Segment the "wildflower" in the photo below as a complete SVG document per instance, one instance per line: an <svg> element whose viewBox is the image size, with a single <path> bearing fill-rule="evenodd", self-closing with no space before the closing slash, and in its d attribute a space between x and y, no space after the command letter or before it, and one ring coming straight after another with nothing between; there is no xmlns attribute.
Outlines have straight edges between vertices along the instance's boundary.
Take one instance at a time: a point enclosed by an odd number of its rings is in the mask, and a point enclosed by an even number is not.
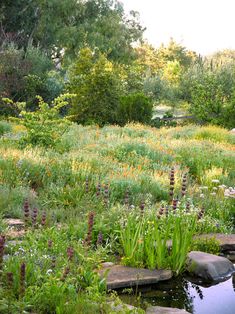
<svg viewBox="0 0 235 314"><path fill-rule="evenodd" d="M6 276L7 274L7 283L9 290L12 290L14 282L13 275L13 273L11 272L7 272Z"/></svg>
<svg viewBox="0 0 235 314"><path fill-rule="evenodd" d="M51 249L52 247L53 241L49 239L48 242L48 248Z"/></svg>
<svg viewBox="0 0 235 314"><path fill-rule="evenodd" d="M133 205L130 205L130 208L133 209L135 208L135 205L131 204Z"/></svg>
<svg viewBox="0 0 235 314"><path fill-rule="evenodd" d="M2 266L4 253L5 243L5 236L1 235L3 236L0 236L0 272L2 268Z"/></svg>
<svg viewBox="0 0 235 314"><path fill-rule="evenodd" d="M41 221L41 225L44 226L45 226L46 222L46 213L47 212L43 211Z"/></svg>
<svg viewBox="0 0 235 314"><path fill-rule="evenodd" d="M218 183L221 182L217 179L214 179L210 182L214 183Z"/></svg>
<svg viewBox="0 0 235 314"><path fill-rule="evenodd" d="M68 247L67 250L67 256L69 261L72 261L74 255L74 251L72 247Z"/></svg>
<svg viewBox="0 0 235 314"><path fill-rule="evenodd" d="M26 271L26 264L23 262L20 267L20 295L23 296L25 292L25 287Z"/></svg>
<svg viewBox="0 0 235 314"><path fill-rule="evenodd" d="M65 280L67 277L70 271L70 268L68 267L67 266L64 270L63 274L61 278L61 281L65 281Z"/></svg>
<svg viewBox="0 0 235 314"><path fill-rule="evenodd" d="M101 193L101 184L99 180L97 187L96 188L96 196L99 197Z"/></svg>
<svg viewBox="0 0 235 314"><path fill-rule="evenodd" d="M37 217L38 215L38 209L36 208L33 209L32 218L32 223L34 227L36 224Z"/></svg>
<svg viewBox="0 0 235 314"><path fill-rule="evenodd" d="M219 189L217 187L213 187L214 192L215 191Z"/></svg>
<svg viewBox="0 0 235 314"><path fill-rule="evenodd" d="M211 193L210 194L210 195L215 196L217 195L215 194L217 193L213 192Z"/></svg>
<svg viewBox="0 0 235 314"><path fill-rule="evenodd" d="M53 270L56 266L56 258L54 255L51 259L51 267Z"/></svg>
<svg viewBox="0 0 235 314"><path fill-rule="evenodd" d="M184 197L186 193L187 178L187 174L184 174L182 179L182 183L181 192L182 197Z"/></svg>
<svg viewBox="0 0 235 314"><path fill-rule="evenodd" d="M85 240L88 245L91 245L92 238L92 234L94 222L94 212L90 212L88 218L88 231L87 235L86 240Z"/></svg>
<svg viewBox="0 0 235 314"><path fill-rule="evenodd" d="M202 192L199 197L202 198L204 198L204 194Z"/></svg>
<svg viewBox="0 0 235 314"><path fill-rule="evenodd" d="M104 202L105 206L108 206L109 196L109 187L107 183L106 182L104 189Z"/></svg>
<svg viewBox="0 0 235 314"><path fill-rule="evenodd" d="M46 273L48 275L49 275L54 271L52 269L48 269Z"/></svg>
<svg viewBox="0 0 235 314"><path fill-rule="evenodd" d="M143 216L144 213L145 203L142 199L140 206L141 215Z"/></svg>
<svg viewBox="0 0 235 314"><path fill-rule="evenodd" d="M102 245L103 239L103 235L101 231L100 231L97 238L97 243L96 241L97 246L98 246Z"/></svg>
<svg viewBox="0 0 235 314"><path fill-rule="evenodd" d="M174 167L172 167L170 173L170 190L169 194L171 201L173 198L174 193L175 177L175 171Z"/></svg>
<svg viewBox="0 0 235 314"><path fill-rule="evenodd" d="M23 207L24 215L25 222L27 225L29 218L30 212L29 203L28 199L25 199Z"/></svg>

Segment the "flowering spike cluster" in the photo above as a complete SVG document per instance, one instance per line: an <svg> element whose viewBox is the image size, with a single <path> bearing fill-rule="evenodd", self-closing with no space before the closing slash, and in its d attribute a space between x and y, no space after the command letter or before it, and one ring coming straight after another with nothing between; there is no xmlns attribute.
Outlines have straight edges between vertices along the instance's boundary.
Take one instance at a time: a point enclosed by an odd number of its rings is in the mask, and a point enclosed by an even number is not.
<svg viewBox="0 0 235 314"><path fill-rule="evenodd" d="M29 220L30 212L29 202L28 199L25 199L23 206L24 216L25 221L25 225L28 224Z"/></svg>
<svg viewBox="0 0 235 314"><path fill-rule="evenodd" d="M53 244L53 242L50 238L48 241L48 249L51 249Z"/></svg>
<svg viewBox="0 0 235 314"><path fill-rule="evenodd" d="M200 220L203 216L205 212L205 211L204 207L202 207L198 214L198 220Z"/></svg>
<svg viewBox="0 0 235 314"><path fill-rule="evenodd" d="M41 221L41 225L44 226L45 226L46 222L46 213L47 212L43 211Z"/></svg>
<svg viewBox="0 0 235 314"><path fill-rule="evenodd" d="M170 173L170 189L169 194L171 202L172 201L174 193L175 177L175 171L174 167L172 167Z"/></svg>
<svg viewBox="0 0 235 314"><path fill-rule="evenodd" d="M37 219L38 215L38 209L36 208L33 209L32 218L32 225L35 226L36 224Z"/></svg>
<svg viewBox="0 0 235 314"><path fill-rule="evenodd" d="M99 181L96 188L96 196L99 197L101 193L101 185L100 181Z"/></svg>
<svg viewBox="0 0 235 314"><path fill-rule="evenodd" d="M125 193L124 202L124 203L128 208L129 206L129 190L127 189Z"/></svg>
<svg viewBox="0 0 235 314"><path fill-rule="evenodd" d="M144 200L142 200L140 206L141 215L143 216L144 214L145 204Z"/></svg>
<svg viewBox="0 0 235 314"><path fill-rule="evenodd" d="M168 217L169 211L169 207L167 206L166 205L165 212L166 217Z"/></svg>
<svg viewBox="0 0 235 314"><path fill-rule="evenodd" d="M63 275L62 273L61 281L65 281L65 280L67 277L70 271L70 268L68 267L67 266L64 270Z"/></svg>
<svg viewBox="0 0 235 314"><path fill-rule="evenodd" d="M109 187L107 183L106 182L104 189L104 202L105 206L108 206L109 200Z"/></svg>
<svg viewBox="0 0 235 314"><path fill-rule="evenodd" d="M90 247L92 239L92 234L94 223L94 212L90 212L88 218L88 231L86 239L87 246L88 244Z"/></svg>
<svg viewBox="0 0 235 314"><path fill-rule="evenodd" d="M103 241L103 235L101 231L100 231L98 235L96 244L97 246L101 246Z"/></svg>
<svg viewBox="0 0 235 314"><path fill-rule="evenodd" d="M20 267L20 295L23 296L25 292L25 287L26 271L26 264L23 262Z"/></svg>
<svg viewBox="0 0 235 314"><path fill-rule="evenodd" d="M67 250L67 256L69 261L73 261L72 260L74 256L74 249L72 247L68 247Z"/></svg>
<svg viewBox="0 0 235 314"><path fill-rule="evenodd" d="M4 252L5 246L5 237L6 236L2 235L0 237L0 270L1 272L3 261Z"/></svg>
<svg viewBox="0 0 235 314"><path fill-rule="evenodd" d="M186 172L183 176L182 181L181 193L182 197L184 197L186 193L187 183L187 175Z"/></svg>
<svg viewBox="0 0 235 314"><path fill-rule="evenodd" d="M189 213L190 211L190 203L191 202L187 201L186 206L186 213Z"/></svg>
<svg viewBox="0 0 235 314"><path fill-rule="evenodd" d="M11 272L7 272L6 276L7 278L7 285L10 291L11 289L12 291L14 282L13 276L13 273Z"/></svg>
<svg viewBox="0 0 235 314"><path fill-rule="evenodd" d="M159 220L164 213L165 208L164 207L162 204L158 213L157 217Z"/></svg>
<svg viewBox="0 0 235 314"><path fill-rule="evenodd" d="M56 266L56 257L54 256L52 256L51 261L51 267L53 270Z"/></svg>
<svg viewBox="0 0 235 314"><path fill-rule="evenodd" d="M176 213L176 212L178 201L177 197L176 199L173 199L172 204L172 206L174 214Z"/></svg>
<svg viewBox="0 0 235 314"><path fill-rule="evenodd" d="M89 191L89 181L88 177L86 177L85 186L85 192L88 193Z"/></svg>

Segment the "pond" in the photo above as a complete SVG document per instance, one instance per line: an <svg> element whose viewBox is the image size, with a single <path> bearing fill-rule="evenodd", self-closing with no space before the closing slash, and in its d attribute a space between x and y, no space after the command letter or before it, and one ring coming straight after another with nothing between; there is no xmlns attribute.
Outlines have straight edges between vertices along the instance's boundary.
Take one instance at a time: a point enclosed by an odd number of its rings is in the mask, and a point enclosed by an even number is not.
<svg viewBox="0 0 235 314"><path fill-rule="evenodd" d="M235 275L227 280L214 285L204 285L200 282L193 282L191 278L179 278L159 283L150 287L144 287L137 290L130 294L121 294L120 297L123 302L144 308L147 304L155 306L173 307L176 308L185 309L189 312L195 314L235 314Z"/></svg>

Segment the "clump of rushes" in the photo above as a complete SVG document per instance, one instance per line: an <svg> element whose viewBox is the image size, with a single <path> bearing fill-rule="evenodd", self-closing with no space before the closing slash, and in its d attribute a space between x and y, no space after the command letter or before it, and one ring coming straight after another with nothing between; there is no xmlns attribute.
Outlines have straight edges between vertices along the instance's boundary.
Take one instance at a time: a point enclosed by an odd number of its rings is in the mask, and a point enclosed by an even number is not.
<svg viewBox="0 0 235 314"><path fill-rule="evenodd" d="M45 226L46 222L46 213L47 212L43 211L41 221L41 225L44 226Z"/></svg>
<svg viewBox="0 0 235 314"><path fill-rule="evenodd" d="M97 247L102 245L103 241L103 235L101 231L100 231L97 238L97 242L96 243Z"/></svg>
<svg viewBox="0 0 235 314"><path fill-rule="evenodd" d="M96 196L99 197L101 193L101 185L100 181L99 181L96 188Z"/></svg>
<svg viewBox="0 0 235 314"><path fill-rule="evenodd" d="M88 193L89 191L89 181L88 177L86 177L85 186L85 192Z"/></svg>
<svg viewBox="0 0 235 314"><path fill-rule="evenodd" d="M174 200L173 199L174 193L175 177L175 171L174 167L172 167L170 173L170 192L169 190L170 201Z"/></svg>
<svg viewBox="0 0 235 314"><path fill-rule="evenodd" d="M88 231L87 236L85 241L88 246L90 246L92 241L92 234L94 223L94 212L90 212L88 218Z"/></svg>
<svg viewBox="0 0 235 314"><path fill-rule="evenodd" d="M20 289L19 293L20 291L20 296L23 297L25 292L25 287L26 271L26 264L23 262L20 267Z"/></svg>
<svg viewBox="0 0 235 314"><path fill-rule="evenodd" d="M125 206L129 207L129 190L127 189L125 193L124 202Z"/></svg>
<svg viewBox="0 0 235 314"><path fill-rule="evenodd" d="M32 225L35 227L37 221L38 213L38 209L36 208L33 209L32 218Z"/></svg>
<svg viewBox="0 0 235 314"><path fill-rule="evenodd" d="M66 267L65 268L62 275L61 280L61 281L65 281L65 280L67 277L70 271L70 269L68 266Z"/></svg>
<svg viewBox="0 0 235 314"><path fill-rule="evenodd" d="M25 226L25 227L27 226L29 221L30 211L29 203L28 199L25 199L23 207L24 214Z"/></svg>
<svg viewBox="0 0 235 314"><path fill-rule="evenodd" d="M108 206L109 200L109 187L107 183L106 183L104 187L104 205L107 206Z"/></svg>
<svg viewBox="0 0 235 314"><path fill-rule="evenodd" d="M67 250L67 256L69 261L72 261L74 254L74 249L72 247L68 247Z"/></svg>
<svg viewBox="0 0 235 314"><path fill-rule="evenodd" d="M182 198L186 195L187 181L187 176L186 172L183 176L182 181L181 194Z"/></svg>
<svg viewBox="0 0 235 314"><path fill-rule="evenodd" d="M145 204L144 200L142 200L140 206L141 217L142 215L143 217L144 213Z"/></svg>

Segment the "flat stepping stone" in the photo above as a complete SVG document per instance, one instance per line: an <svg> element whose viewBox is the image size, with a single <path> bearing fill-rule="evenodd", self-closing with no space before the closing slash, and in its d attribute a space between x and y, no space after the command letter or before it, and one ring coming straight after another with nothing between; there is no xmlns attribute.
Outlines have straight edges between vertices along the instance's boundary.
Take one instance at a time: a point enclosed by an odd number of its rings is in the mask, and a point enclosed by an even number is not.
<svg viewBox="0 0 235 314"><path fill-rule="evenodd" d="M193 251L188 254L187 258L186 267L188 272L193 276L200 277L203 281L207 282L216 281L216 282L223 281L226 277L230 277L235 271L233 263L226 258L219 256L198 251Z"/></svg>
<svg viewBox="0 0 235 314"><path fill-rule="evenodd" d="M113 289L126 288L135 286L148 285L154 284L160 281L169 280L173 275L171 270L151 270L139 268L134 268L120 265L116 265L109 268L105 267L105 268L100 270L99 273L102 276L107 274L106 282L107 286L107 289Z"/></svg>
<svg viewBox="0 0 235 314"><path fill-rule="evenodd" d="M152 307L148 307L146 311L146 314L190 314L190 313L183 309L172 308L166 307L154 306L150 306Z"/></svg>
<svg viewBox="0 0 235 314"><path fill-rule="evenodd" d="M214 238L217 240L218 240L222 252L227 251L235 251L235 234L221 234L217 233L219 234L205 234L194 237L195 239L199 239L201 238L205 239L206 238L211 239L209 238Z"/></svg>
<svg viewBox="0 0 235 314"><path fill-rule="evenodd" d="M14 228L19 230L24 228L24 221L20 219L15 219L9 218L11 219L4 219L5 224L9 226L10 228Z"/></svg>

